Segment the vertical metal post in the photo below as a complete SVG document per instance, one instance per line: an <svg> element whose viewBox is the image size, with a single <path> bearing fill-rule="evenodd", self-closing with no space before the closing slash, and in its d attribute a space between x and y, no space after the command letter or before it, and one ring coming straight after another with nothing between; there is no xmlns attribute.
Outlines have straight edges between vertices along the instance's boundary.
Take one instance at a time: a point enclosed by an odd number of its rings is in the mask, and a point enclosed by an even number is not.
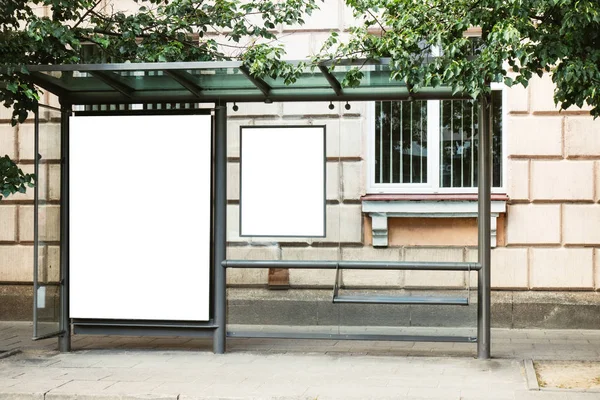
<svg viewBox="0 0 600 400"><path fill-rule="evenodd" d="M39 147L39 107L36 103L34 118L34 172L36 179L34 190L34 255L33 278L33 337L35 338L39 336L38 327L38 304L39 287L38 283L39 275L38 271L39 269L39 184L40 180L39 167L40 160Z"/></svg>
<svg viewBox="0 0 600 400"><path fill-rule="evenodd" d="M479 359L490 359L490 341L491 332L490 315L491 293L491 268L490 257L491 235L491 129L491 106L486 95L481 95L480 100L479 120L478 169L478 258L482 268L478 271L477 336L477 353Z"/></svg>
<svg viewBox="0 0 600 400"><path fill-rule="evenodd" d="M71 349L71 331L69 313L69 118L71 114L71 104L61 104L61 153L60 220L60 274L61 278L60 295L60 328L63 332L58 341L59 352L69 352Z"/></svg>
<svg viewBox="0 0 600 400"><path fill-rule="evenodd" d="M215 109L214 137L215 143L215 156L214 213L214 296L214 321L217 326L213 335L213 351L217 354L223 354L226 349L226 269L220 264L226 259L226 223L227 187L227 106L225 102L217 102Z"/></svg>

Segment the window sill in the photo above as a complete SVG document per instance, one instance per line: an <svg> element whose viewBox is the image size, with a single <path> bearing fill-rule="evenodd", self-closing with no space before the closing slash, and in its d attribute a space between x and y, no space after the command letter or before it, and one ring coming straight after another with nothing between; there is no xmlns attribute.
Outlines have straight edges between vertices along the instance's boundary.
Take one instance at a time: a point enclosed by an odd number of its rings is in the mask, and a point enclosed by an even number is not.
<svg viewBox="0 0 600 400"><path fill-rule="evenodd" d="M371 194L361 197L362 205L362 211L372 217L372 235L374 247L388 247L388 218L462 218L477 217L478 213L477 194ZM506 203L509 197L504 194L491 194L491 246L496 248L497 222L498 216L506 212Z"/></svg>

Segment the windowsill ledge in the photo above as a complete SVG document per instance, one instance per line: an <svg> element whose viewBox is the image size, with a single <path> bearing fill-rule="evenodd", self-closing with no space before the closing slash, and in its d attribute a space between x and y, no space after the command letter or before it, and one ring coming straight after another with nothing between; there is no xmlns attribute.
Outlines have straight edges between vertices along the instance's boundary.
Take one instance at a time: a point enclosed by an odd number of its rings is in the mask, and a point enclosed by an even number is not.
<svg viewBox="0 0 600 400"><path fill-rule="evenodd" d="M374 247L388 247L388 218L462 218L477 217L478 209L477 194L369 194L361 197L362 205L362 211L372 217L372 235ZM497 220L498 216L506 212L506 204L509 197L505 194L491 194L491 246L496 248Z"/></svg>

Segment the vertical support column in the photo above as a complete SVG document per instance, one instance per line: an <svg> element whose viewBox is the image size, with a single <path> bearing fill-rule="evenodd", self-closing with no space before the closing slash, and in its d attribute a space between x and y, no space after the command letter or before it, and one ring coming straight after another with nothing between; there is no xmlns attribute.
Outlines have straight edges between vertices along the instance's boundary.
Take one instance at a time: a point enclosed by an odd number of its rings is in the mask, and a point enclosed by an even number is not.
<svg viewBox="0 0 600 400"><path fill-rule="evenodd" d="M60 274L61 278L60 295L60 328L63 333L58 340L59 352L69 352L71 349L71 330L69 314L69 118L71 114L71 104L61 104L61 150L60 211Z"/></svg>
<svg viewBox="0 0 600 400"><path fill-rule="evenodd" d="M226 257L226 217L227 195L227 106L225 102L218 102L215 107L214 140L215 157L214 212L214 291L214 321L217 326L213 335L213 351L217 354L223 354L226 349L226 269L221 265Z"/></svg>
<svg viewBox="0 0 600 400"><path fill-rule="evenodd" d="M486 95L480 96L478 160L478 259L482 266L478 273L477 334L477 354L479 359L490 359L490 341L491 332L490 315L491 293L491 258L490 254L491 240L491 146L491 106Z"/></svg>
<svg viewBox="0 0 600 400"><path fill-rule="evenodd" d="M38 308L37 304L38 300L38 292L39 278L38 274L39 268L39 180L39 165L40 161L39 146L39 105L36 104L34 119L34 173L37 181L34 187L34 249L33 253L34 258L33 273L33 337L35 338L39 336L38 327Z"/></svg>

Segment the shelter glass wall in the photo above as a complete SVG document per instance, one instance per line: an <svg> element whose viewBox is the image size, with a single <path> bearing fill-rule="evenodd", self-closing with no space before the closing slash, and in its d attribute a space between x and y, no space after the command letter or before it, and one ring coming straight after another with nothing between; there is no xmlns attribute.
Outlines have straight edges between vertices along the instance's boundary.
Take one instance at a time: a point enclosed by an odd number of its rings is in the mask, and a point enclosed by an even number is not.
<svg viewBox="0 0 600 400"><path fill-rule="evenodd" d="M61 113L57 110L40 106L38 110L38 131L34 140L35 145L33 150L38 153L33 154L34 169L37 175L37 185L35 189L35 204L30 207L22 207L24 211L31 212L28 218L24 219L24 226L35 246L34 251L37 256L34 268L35 274L34 291L35 327L34 336L41 337L55 333L60 330L60 252L61 248L60 235L60 204L61 148L60 127Z"/></svg>

